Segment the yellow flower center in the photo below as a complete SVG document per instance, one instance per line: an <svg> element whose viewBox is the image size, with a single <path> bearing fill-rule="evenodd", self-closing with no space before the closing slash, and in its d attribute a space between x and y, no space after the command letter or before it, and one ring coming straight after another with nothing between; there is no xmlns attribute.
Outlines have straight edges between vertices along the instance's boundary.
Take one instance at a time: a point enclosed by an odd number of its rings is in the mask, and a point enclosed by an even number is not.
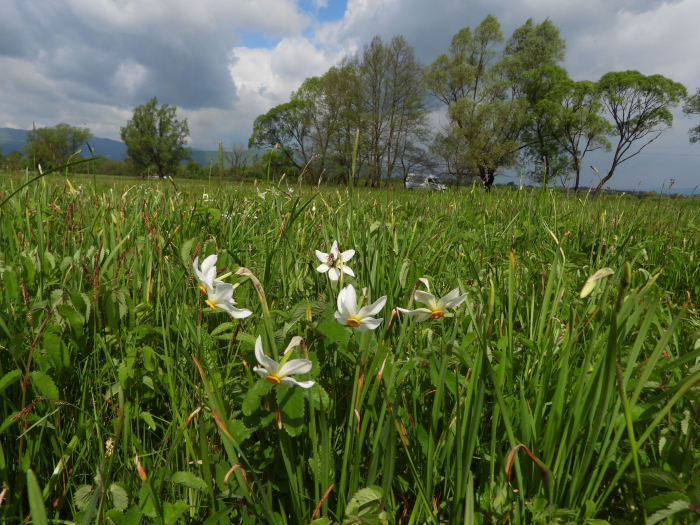
<svg viewBox="0 0 700 525"><path fill-rule="evenodd" d="M360 321L354 318L348 318L347 321L347 325L351 327L356 328L360 326Z"/></svg>
<svg viewBox="0 0 700 525"><path fill-rule="evenodd" d="M201 283L200 282L197 286L202 292L206 294L207 292L205 286Z"/></svg>
<svg viewBox="0 0 700 525"><path fill-rule="evenodd" d="M265 379L269 381L271 384L275 386L280 384L280 379L275 376L271 375L268 375Z"/></svg>
<svg viewBox="0 0 700 525"><path fill-rule="evenodd" d="M216 306L212 301L207 299L205 302L212 310L216 310Z"/></svg>
<svg viewBox="0 0 700 525"><path fill-rule="evenodd" d="M432 320L436 320L441 318L444 316L444 312L441 310L436 310L431 313L430 317Z"/></svg>

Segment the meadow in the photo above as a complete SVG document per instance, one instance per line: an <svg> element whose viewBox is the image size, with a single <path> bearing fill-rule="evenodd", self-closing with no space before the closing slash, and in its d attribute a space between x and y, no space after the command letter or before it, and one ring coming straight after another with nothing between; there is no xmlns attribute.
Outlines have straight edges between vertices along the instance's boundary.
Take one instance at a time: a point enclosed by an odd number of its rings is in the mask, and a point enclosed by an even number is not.
<svg viewBox="0 0 700 525"><path fill-rule="evenodd" d="M269 185L152 181L51 174L8 196L25 182L25 175L1 178L0 213L0 520L4 523L235 524L550 524L697 523L700 518L700 448L698 440L700 365L700 202L693 198L569 195L553 190L484 189L476 186L440 193L301 186L289 180ZM430 303L429 293L440 299L455 289L449 302ZM232 290L236 305L215 295ZM429 308L423 317L398 311ZM216 269L200 266L216 254ZM328 257L322 274L317 250ZM282 378L295 359L296 375ZM358 305L352 305L349 287L356 291Z"/></svg>

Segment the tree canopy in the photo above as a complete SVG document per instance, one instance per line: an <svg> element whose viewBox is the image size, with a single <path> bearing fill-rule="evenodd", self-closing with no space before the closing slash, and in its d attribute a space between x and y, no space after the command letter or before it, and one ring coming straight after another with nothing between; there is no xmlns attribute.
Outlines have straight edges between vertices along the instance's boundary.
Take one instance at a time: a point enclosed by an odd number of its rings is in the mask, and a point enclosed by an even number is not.
<svg viewBox="0 0 700 525"><path fill-rule="evenodd" d="M496 17L488 15L477 27L460 29L453 37L448 50L426 66L422 66L404 37L396 37L387 43L377 36L357 54L348 56L321 76L308 78L289 100L257 118L249 146L272 148L277 144L288 165L297 171L308 165L308 171L346 180L354 160L369 185L377 187L382 179L389 184L394 174L401 174L404 180L411 169L438 172L457 184L476 179L490 188L497 174L510 169L523 168L530 179L547 184L556 177L574 181L574 190L579 188L582 162L586 154L597 149L614 150L612 165L599 187L610 179L618 165L633 157L673 123L670 109L686 97L684 86L659 75L645 76L635 71L607 73L598 82L572 80L561 64L565 58L566 43L550 18L538 23L530 19L506 38ZM684 107L686 114L700 114L700 90ZM441 126L431 126L428 115L437 108L445 109ZM691 142L700 141L700 125L691 130ZM353 159L356 131L359 138L358 158ZM619 137L615 149L610 145L609 136Z"/></svg>
<svg viewBox="0 0 700 525"><path fill-rule="evenodd" d="M613 175L619 165L640 153L642 149L658 138L662 132L672 126L673 116L668 108L677 106L688 94L684 86L661 75L645 76L638 71L608 72L598 82L602 102L607 109L613 123L612 135L618 137L618 143L614 151L614 157L609 171L601 180L595 193L600 191L604 185Z"/></svg>
<svg viewBox="0 0 700 525"><path fill-rule="evenodd" d="M128 157L133 161L135 167L142 170L153 169L160 176L174 174L181 161L189 159L190 149L186 147L186 139L189 133L187 120L178 121L176 117L177 107L164 104L158 109L157 97L153 97L148 103L135 108L133 118L127 122L126 126L121 128L121 137L127 148Z"/></svg>
<svg viewBox="0 0 700 525"><path fill-rule="evenodd" d="M69 158L79 150L93 136L89 128L79 128L63 123L53 127L39 128L28 132L24 150L28 158L32 159L37 165L41 165L44 169L56 167L67 163Z"/></svg>

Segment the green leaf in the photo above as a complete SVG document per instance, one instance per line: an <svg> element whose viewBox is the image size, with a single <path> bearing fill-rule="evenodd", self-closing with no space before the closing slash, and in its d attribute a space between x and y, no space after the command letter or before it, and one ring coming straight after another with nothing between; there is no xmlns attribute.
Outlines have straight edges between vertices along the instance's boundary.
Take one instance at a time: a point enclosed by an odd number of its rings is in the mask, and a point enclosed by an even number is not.
<svg viewBox="0 0 700 525"><path fill-rule="evenodd" d="M187 241L186 241L181 245L180 252L180 256L183 263L186 267L189 263L191 258L192 245L193 246L195 239L193 238Z"/></svg>
<svg viewBox="0 0 700 525"><path fill-rule="evenodd" d="M672 472L659 469L645 469L640 472L642 484L649 485L665 488L671 490L683 491L685 487L682 481Z"/></svg>
<svg viewBox="0 0 700 525"><path fill-rule="evenodd" d="M93 490L92 485L80 485L75 491L73 495L73 501L76 507L80 510L86 510L91 499Z"/></svg>
<svg viewBox="0 0 700 525"><path fill-rule="evenodd" d="M67 319L71 327L75 333L77 337L81 337L83 333L83 322L82 318L78 312L72 307L66 304L58 305L57 309L60 315Z"/></svg>
<svg viewBox="0 0 700 525"><path fill-rule="evenodd" d="M678 499L671 503L665 508L654 513L653 515L649 516L648 525L654 525L667 518L681 512L689 510L689 503L683 499Z"/></svg>
<svg viewBox="0 0 700 525"><path fill-rule="evenodd" d="M164 521L165 525L174 525L177 521L189 508L188 504L183 500L178 500L173 504L168 503L170 502L165 502L163 511L164 515Z"/></svg>
<svg viewBox="0 0 700 525"><path fill-rule="evenodd" d="M146 411L141 411L140 416L149 426L152 430L156 430L156 425L150 413Z"/></svg>
<svg viewBox="0 0 700 525"><path fill-rule="evenodd" d="M181 485L189 488L201 490L206 490L207 486L205 482L200 478L190 472L184 471L174 473L171 477L171 482L175 484Z"/></svg>
<svg viewBox="0 0 700 525"><path fill-rule="evenodd" d="M112 483L109 489L109 493L111 494L114 506L117 510L123 511L128 508L129 498L128 493L125 487L121 485L116 483Z"/></svg>
<svg viewBox="0 0 700 525"><path fill-rule="evenodd" d="M210 334L212 336L214 336L228 330L232 330L235 326L234 323L230 322L224 322L219 325L215 328L214 328Z"/></svg>
<svg viewBox="0 0 700 525"><path fill-rule="evenodd" d="M219 521L227 516L233 509L233 507L229 507L222 509L212 515L204 521L202 525L216 525Z"/></svg>
<svg viewBox="0 0 700 525"><path fill-rule="evenodd" d="M276 389L277 402L280 410L281 419L285 430L292 436L297 436L302 432L304 421L304 400L306 393L304 389L283 384L279 384Z"/></svg>
<svg viewBox="0 0 700 525"><path fill-rule="evenodd" d="M366 488L360 489L350 500L346 508L346 523L380 524L380 520L385 519L385 514L382 510L381 506L381 502L383 495L381 488L377 486L372 486Z"/></svg>
<svg viewBox="0 0 700 525"><path fill-rule="evenodd" d="M690 503L690 500L686 496L675 491L670 492L665 492L650 498L645 501L645 507L648 514L651 514L666 507L677 500L682 499Z"/></svg>
<svg viewBox="0 0 700 525"><path fill-rule="evenodd" d="M43 372L39 371L30 372L30 377L36 393L45 397L54 400L59 398L58 388L56 386L52 378Z"/></svg>
<svg viewBox="0 0 700 525"><path fill-rule="evenodd" d="M347 347L350 337L346 328L338 323L331 321L326 321L321 323L317 326L317 330L333 342L337 343L343 347Z"/></svg>
<svg viewBox="0 0 700 525"><path fill-rule="evenodd" d="M17 298L18 294L18 282L16 272L9 270L3 273L3 282L8 295L9 301L13 301Z"/></svg>
<svg viewBox="0 0 700 525"><path fill-rule="evenodd" d="M256 382L248 391L245 396L242 405L242 412L246 415L251 415L260 405L260 398L270 392L272 385L268 381L262 380Z"/></svg>
<svg viewBox="0 0 700 525"><path fill-rule="evenodd" d="M9 372L3 376L0 380L0 393L5 390L5 389L16 381L21 377L21 370L16 369Z"/></svg>
<svg viewBox="0 0 700 525"><path fill-rule="evenodd" d="M27 470L27 492L30 510L32 515L32 522L37 525L48 525L47 517L41 490L35 474L32 470Z"/></svg>
<svg viewBox="0 0 700 525"><path fill-rule="evenodd" d="M52 363L57 370L66 370L70 365L70 358L67 346L58 335L46 331L43 335L43 346L51 360Z"/></svg>
<svg viewBox="0 0 700 525"><path fill-rule="evenodd" d="M128 510L124 516L124 521L123 519L122 525L138 525L141 521L141 519L143 514L139 506L135 505Z"/></svg>
<svg viewBox="0 0 700 525"><path fill-rule="evenodd" d="M239 444L251 436L250 430L246 428L244 424L241 420L234 419L227 422L227 427L235 441Z"/></svg>

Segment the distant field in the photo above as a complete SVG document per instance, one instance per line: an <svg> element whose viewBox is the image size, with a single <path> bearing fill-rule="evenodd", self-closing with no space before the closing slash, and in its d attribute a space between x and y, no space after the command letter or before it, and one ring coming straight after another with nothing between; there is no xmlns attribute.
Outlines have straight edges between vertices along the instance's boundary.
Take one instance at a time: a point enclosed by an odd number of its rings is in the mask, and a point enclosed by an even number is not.
<svg viewBox="0 0 700 525"><path fill-rule="evenodd" d="M286 180L273 186L185 180L162 180L74 175L51 174L15 195L0 209L0 465L0 521L11 523L317 523L551 523L572 524L637 523L670 515L694 524L698 502L700 367L700 201L694 198L567 195L564 190L470 187L438 193L300 186ZM198 288L193 263L216 253L216 278L233 285L236 307L253 313L234 319ZM252 368L264 366L254 349L259 336L265 355L279 363L294 335L302 340L286 358L311 361L294 379L315 382L309 389L282 382L268 369L260 376ZM351 283L362 306L386 296L386 303L368 317L383 319L376 329L359 332L337 295ZM316 270L322 262L337 265L328 255L334 239L350 259L343 262L352 270L337 282ZM0 175L0 202L25 181L23 175ZM454 289L467 297L455 306L429 303L425 281L438 300ZM429 308L425 322L395 309ZM591 293L583 298L580 292L591 275Z"/></svg>

